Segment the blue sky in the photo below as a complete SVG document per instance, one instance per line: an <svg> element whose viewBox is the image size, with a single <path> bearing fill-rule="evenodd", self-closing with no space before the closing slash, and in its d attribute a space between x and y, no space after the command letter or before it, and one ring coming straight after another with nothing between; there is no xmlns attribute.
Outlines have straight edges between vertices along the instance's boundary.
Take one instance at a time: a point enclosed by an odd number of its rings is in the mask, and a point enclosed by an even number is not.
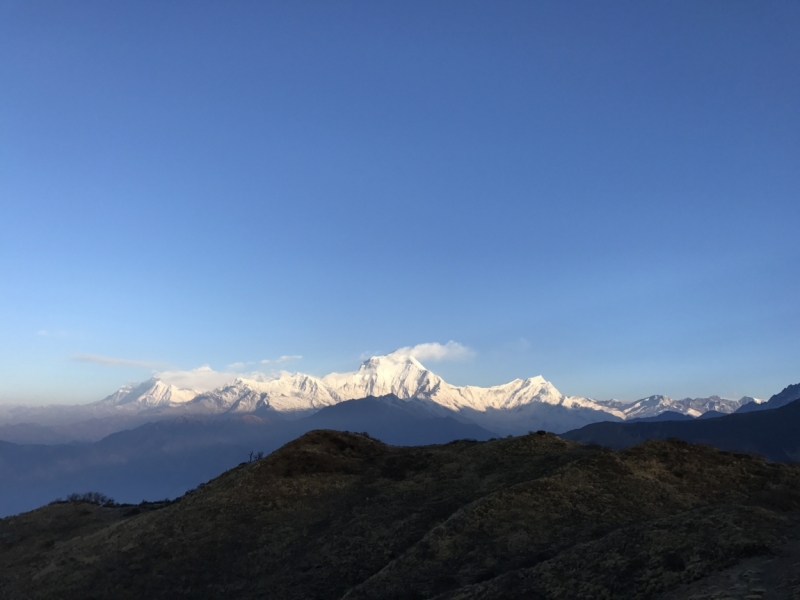
<svg viewBox="0 0 800 600"><path fill-rule="evenodd" d="M800 103L800 5L792 2L335 2L34 2L0 1L0 402L72 402L99 399L126 381L144 380L155 370L285 368L316 374L355 369L361 357L421 343L455 341L471 351L428 366L453 383L487 385L541 373L566 394L632 399L648 395L769 395L800 379Z"/></svg>

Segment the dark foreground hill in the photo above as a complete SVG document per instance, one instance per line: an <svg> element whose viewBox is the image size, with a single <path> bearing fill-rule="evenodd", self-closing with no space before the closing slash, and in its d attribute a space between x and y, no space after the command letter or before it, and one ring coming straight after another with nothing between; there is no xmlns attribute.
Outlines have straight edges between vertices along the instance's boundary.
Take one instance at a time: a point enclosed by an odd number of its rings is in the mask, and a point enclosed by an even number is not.
<svg viewBox="0 0 800 600"><path fill-rule="evenodd" d="M773 461L784 462L800 461L800 399L772 410L762 410L689 421L642 422L620 423L596 423L562 434L563 438L584 443L594 443L619 449L641 443L646 440L675 438L694 443L707 444L723 450L746 452L759 454Z"/></svg>
<svg viewBox="0 0 800 600"><path fill-rule="evenodd" d="M395 447L362 435L314 430L259 461L237 467L166 507L102 507L78 503L55 504L0 521L0 588L4 599L153 598L390 599L637 598L735 597L792 598L800 589L800 467L683 443L654 441L620 452L578 444L544 433L484 442L460 441L438 446Z"/></svg>

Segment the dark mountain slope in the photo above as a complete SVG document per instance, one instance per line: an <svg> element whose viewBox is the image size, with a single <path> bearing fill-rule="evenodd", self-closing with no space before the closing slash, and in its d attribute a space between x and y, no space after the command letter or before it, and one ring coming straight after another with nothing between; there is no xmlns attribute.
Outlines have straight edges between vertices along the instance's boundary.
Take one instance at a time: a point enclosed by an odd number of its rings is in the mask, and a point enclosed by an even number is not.
<svg viewBox="0 0 800 600"><path fill-rule="evenodd" d="M581 445L545 433L480 443L463 441L440 446L392 447L362 435L314 430L261 460L229 471L166 508L128 517L118 509L87 509L86 515L70 514L59 504L0 521L0 586L5 598L235 598L398 599L453 598L653 598L735 567L743 560L778 555L800 560L792 551L800 510L800 468L677 442L651 442L620 453ZM86 530L75 524L47 538L48 522L89 519Z"/></svg>
<svg viewBox="0 0 800 600"><path fill-rule="evenodd" d="M780 392L772 396L767 402L759 404L755 403L748 403L737 409L736 413L743 413L754 412L779 408L797 400L800 399L800 383L789 385Z"/></svg>
<svg viewBox="0 0 800 600"><path fill-rule="evenodd" d="M330 429L342 431L365 431L387 443L395 445L418 445L444 443L457 439L469 439L486 440L497 435L475 424L459 422L453 417L441 417L416 402L402 400L390 394L379 398L373 397L343 402L323 409L301 421L302 426L311 429Z"/></svg>
<svg viewBox="0 0 800 600"><path fill-rule="evenodd" d="M774 461L783 462L800 461L800 401L796 401L777 409L722 416L715 418L686 421L613 423L597 423L563 434L562 438L585 443L594 443L618 449L625 448L650 439L662 439L675 438L694 443L707 444L723 450L755 453Z"/></svg>
<svg viewBox="0 0 800 600"><path fill-rule="evenodd" d="M714 410L710 410L696 418L702 420L721 417L727 414Z"/></svg>
<svg viewBox="0 0 800 600"><path fill-rule="evenodd" d="M658 415L651 417L637 418L624 421L628 423L637 422L651 422L674 421L689 421L694 420L694 417L673 411L666 411ZM716 412L715 410L710 412Z"/></svg>

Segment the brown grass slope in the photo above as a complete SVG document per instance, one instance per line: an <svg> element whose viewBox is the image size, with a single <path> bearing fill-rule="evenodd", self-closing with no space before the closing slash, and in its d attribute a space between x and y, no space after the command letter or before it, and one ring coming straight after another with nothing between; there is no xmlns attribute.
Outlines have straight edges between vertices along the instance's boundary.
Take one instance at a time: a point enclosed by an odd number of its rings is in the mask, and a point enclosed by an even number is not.
<svg viewBox="0 0 800 600"><path fill-rule="evenodd" d="M426 447L391 447L363 435L314 430L261 460L232 470L168 507L126 517L132 511L75 505L54 505L0 521L0 588L3 598L346 598L353 599L654 597L703 580L744 560L779 557L794 541L800 508L800 468L677 442L650 442L619 453L536 434L481 443L465 441Z"/></svg>

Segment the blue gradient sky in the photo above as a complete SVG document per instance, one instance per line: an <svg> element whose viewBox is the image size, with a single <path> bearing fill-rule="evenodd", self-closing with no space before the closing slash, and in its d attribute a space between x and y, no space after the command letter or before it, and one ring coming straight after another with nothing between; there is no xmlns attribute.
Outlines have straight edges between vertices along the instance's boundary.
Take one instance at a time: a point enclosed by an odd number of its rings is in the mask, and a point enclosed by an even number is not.
<svg viewBox="0 0 800 600"><path fill-rule="evenodd" d="M800 378L800 8L797 2L335 2L36 2L0 1L0 402L73 402L99 399L126 381L147 379L154 370L214 367L300 354L287 368L315 374L355 369L361 356L425 342L454 340L474 350L470 359L428 365L452 383L493 384L540 373L567 394L634 399L648 394L768 396ZM141 363L104 364L74 358L88 354Z"/></svg>

